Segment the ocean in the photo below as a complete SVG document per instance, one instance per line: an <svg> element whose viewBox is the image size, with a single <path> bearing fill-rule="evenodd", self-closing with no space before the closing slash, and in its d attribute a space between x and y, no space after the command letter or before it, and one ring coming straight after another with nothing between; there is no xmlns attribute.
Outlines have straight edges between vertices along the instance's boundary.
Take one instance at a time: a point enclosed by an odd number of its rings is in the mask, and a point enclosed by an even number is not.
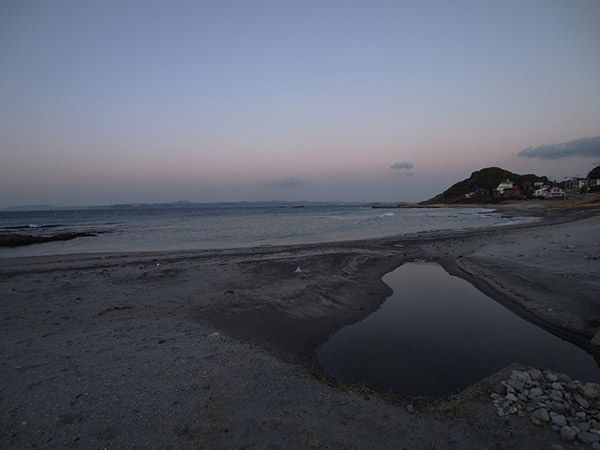
<svg viewBox="0 0 600 450"><path fill-rule="evenodd" d="M492 209L474 208L431 208L375 209L368 205L331 205L325 206L285 207L279 206L217 206L145 209L141 208L121 209L65 210L15 212L0 212L0 234L23 234L47 236L63 233L95 233L90 237L80 237L67 241L59 241L13 248L0 248L0 257L34 256L59 254L209 249L329 242L414 234L418 233L482 228L508 225L532 219L504 217Z"/></svg>

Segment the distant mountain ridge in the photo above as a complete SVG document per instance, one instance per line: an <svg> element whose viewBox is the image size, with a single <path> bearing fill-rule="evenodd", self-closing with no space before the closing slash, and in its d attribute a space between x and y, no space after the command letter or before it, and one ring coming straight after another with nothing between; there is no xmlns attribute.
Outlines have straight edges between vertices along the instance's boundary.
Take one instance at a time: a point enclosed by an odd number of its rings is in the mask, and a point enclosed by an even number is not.
<svg viewBox="0 0 600 450"><path fill-rule="evenodd" d="M447 204L480 203L492 203L501 201L503 198L497 193L496 189L502 181L509 180L520 187L523 192L532 191L535 183L538 182L548 183L548 178L544 176L539 176L532 174L520 175L498 167L488 167L472 173L469 178L456 183L442 193L432 198L420 203L425 205L438 203Z"/></svg>
<svg viewBox="0 0 600 450"><path fill-rule="evenodd" d="M328 202L306 201L253 201L231 202L202 202L198 203L187 201L173 201L175 202L151 203L130 203L106 205L94 206L56 206L43 204L14 206L0 209L0 211L11 212L75 210L94 210L127 209L164 209L187 208L226 207L289 207L302 206L353 205L367 204L360 202L350 202L334 201Z"/></svg>

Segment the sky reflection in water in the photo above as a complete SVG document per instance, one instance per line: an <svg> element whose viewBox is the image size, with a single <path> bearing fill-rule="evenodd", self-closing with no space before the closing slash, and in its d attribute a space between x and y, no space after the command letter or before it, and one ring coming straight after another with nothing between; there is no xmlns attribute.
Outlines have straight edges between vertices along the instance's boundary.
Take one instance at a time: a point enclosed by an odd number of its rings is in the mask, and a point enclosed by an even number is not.
<svg viewBox="0 0 600 450"><path fill-rule="evenodd" d="M407 263L382 278L394 291L380 309L359 323L345 327L317 349L317 359L341 382L347 384L362 383L381 392L390 391L400 395L423 395L439 397L456 392L514 362L553 369L585 381L600 381L600 372L592 356L575 346L520 318L479 291L466 281L450 275L437 263Z"/></svg>

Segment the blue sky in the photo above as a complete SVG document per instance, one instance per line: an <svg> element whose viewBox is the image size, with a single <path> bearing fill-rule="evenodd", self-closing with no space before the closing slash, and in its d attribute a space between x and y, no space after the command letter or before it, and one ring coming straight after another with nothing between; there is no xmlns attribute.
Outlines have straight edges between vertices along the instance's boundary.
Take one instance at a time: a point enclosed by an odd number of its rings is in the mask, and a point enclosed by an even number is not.
<svg viewBox="0 0 600 450"><path fill-rule="evenodd" d="M600 162L600 150L593 142L600 133L600 2L536 0L492 2L448 1L177 1L3 1L0 5L0 206L46 202L59 205L185 200L198 201L274 200L416 201L426 199L483 167L498 166L520 173L533 173L559 178L584 174ZM578 151L584 137L592 140L591 150ZM551 147L559 157L544 158Z"/></svg>

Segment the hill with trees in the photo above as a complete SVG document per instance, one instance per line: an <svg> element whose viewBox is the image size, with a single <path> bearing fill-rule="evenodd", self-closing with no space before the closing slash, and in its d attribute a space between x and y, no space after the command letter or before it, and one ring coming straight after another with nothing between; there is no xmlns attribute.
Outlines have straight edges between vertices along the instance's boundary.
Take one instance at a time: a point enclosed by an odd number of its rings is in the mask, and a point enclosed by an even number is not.
<svg viewBox="0 0 600 450"><path fill-rule="evenodd" d="M533 194L534 190L534 183L539 182L548 183L548 178L544 176L542 177L532 174L521 175L496 167L490 167L473 172L469 178L456 183L442 193L420 204L440 204L489 203L495 203L504 200L504 197L495 190L502 181L509 180L520 187L522 195L529 196Z"/></svg>
<svg viewBox="0 0 600 450"><path fill-rule="evenodd" d="M592 179L600 179L600 166L598 166L596 167L590 171L587 178L591 180Z"/></svg>

